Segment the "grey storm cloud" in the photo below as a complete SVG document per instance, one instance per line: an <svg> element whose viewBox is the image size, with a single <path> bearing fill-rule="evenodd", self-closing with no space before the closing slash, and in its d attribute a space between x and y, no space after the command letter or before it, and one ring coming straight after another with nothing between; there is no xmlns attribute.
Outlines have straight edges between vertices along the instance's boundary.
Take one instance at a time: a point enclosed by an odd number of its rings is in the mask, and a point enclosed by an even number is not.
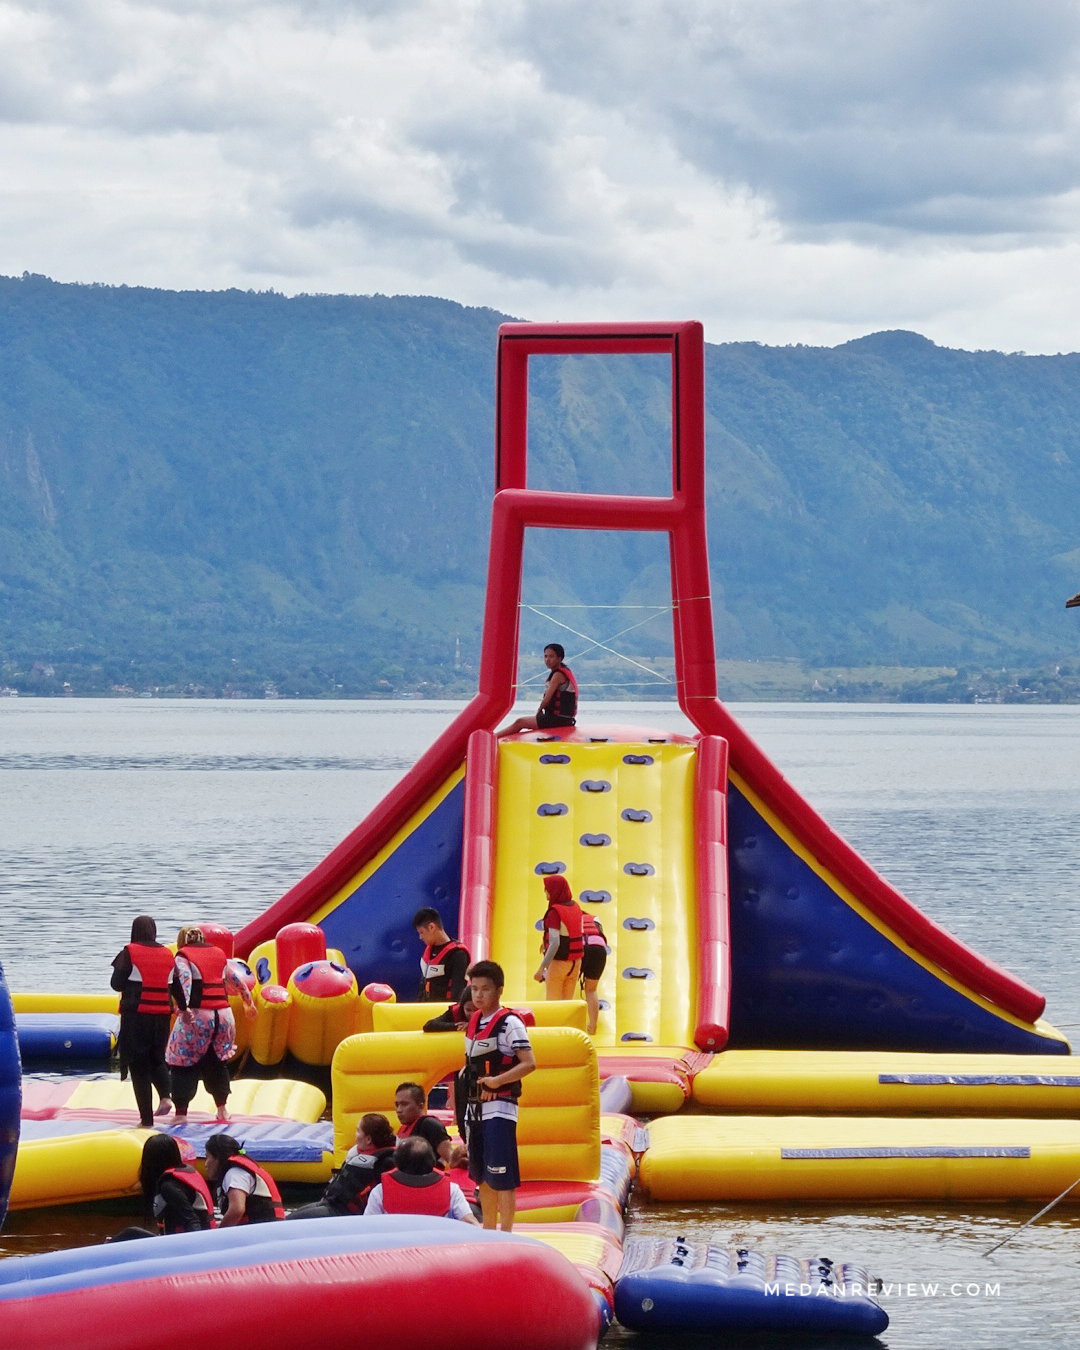
<svg viewBox="0 0 1080 1350"><path fill-rule="evenodd" d="M432 291L539 317L698 312L731 336L849 336L873 323L908 324L949 339L1017 331L1028 348L1078 339L1080 130L1077 125L1080 12L1074 2L935 0L312 0L0 0L0 270L165 285L276 285L284 289Z"/></svg>

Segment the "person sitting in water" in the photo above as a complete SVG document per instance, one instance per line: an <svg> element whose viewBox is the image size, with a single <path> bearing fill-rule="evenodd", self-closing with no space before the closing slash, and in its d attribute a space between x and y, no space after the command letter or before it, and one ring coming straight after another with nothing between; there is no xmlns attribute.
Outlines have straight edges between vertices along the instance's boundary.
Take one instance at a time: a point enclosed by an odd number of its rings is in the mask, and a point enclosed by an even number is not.
<svg viewBox="0 0 1080 1350"><path fill-rule="evenodd" d="M399 1144L394 1155L394 1169L385 1174L368 1198L365 1215L403 1214L417 1214L456 1219L475 1226L479 1225L460 1187L451 1181L445 1172L437 1169L435 1155L427 1141L421 1138L407 1138Z"/></svg>
<svg viewBox="0 0 1080 1350"><path fill-rule="evenodd" d="M535 716L519 718L507 728L498 734L502 737L513 735L523 731L561 727L571 727L575 725L578 699L578 686L572 671L564 664L565 650L559 643L547 644L544 650L544 661L549 671L544 694Z"/></svg>
<svg viewBox="0 0 1080 1350"><path fill-rule="evenodd" d="M465 1152L463 1143L454 1144L442 1123L426 1113L426 1095L421 1085L411 1082L399 1084L395 1094L395 1112L400 1123L397 1133L399 1140L414 1136L425 1139L429 1143L443 1166L450 1167L462 1164Z"/></svg>
<svg viewBox="0 0 1080 1350"><path fill-rule="evenodd" d="M467 971L471 962L468 950L445 931L439 910L426 905L417 911L412 922L419 938L425 945L420 959L421 977L418 1002L441 1002L447 999L459 999L467 982Z"/></svg>
<svg viewBox="0 0 1080 1350"><path fill-rule="evenodd" d="M220 1226L224 1228L242 1224L267 1222L284 1219L285 1215L280 1193L274 1180L267 1171L243 1154L242 1147L236 1139L226 1134L216 1134L206 1139L206 1179L220 1190L222 1214Z"/></svg>
<svg viewBox="0 0 1080 1350"><path fill-rule="evenodd" d="M215 1227L213 1198L208 1184L194 1168L183 1163L179 1145L173 1136L155 1133L146 1140L143 1147L139 1176L147 1219L160 1234L203 1231ZM149 1228L128 1227L108 1241L114 1242L155 1236Z"/></svg>
<svg viewBox="0 0 1080 1350"><path fill-rule="evenodd" d="M385 1116L377 1113L367 1113L358 1121L354 1147L349 1150L341 1167L332 1177L320 1201L303 1206L288 1215L289 1220L362 1214L369 1195L385 1173L393 1168L397 1141L392 1127Z"/></svg>

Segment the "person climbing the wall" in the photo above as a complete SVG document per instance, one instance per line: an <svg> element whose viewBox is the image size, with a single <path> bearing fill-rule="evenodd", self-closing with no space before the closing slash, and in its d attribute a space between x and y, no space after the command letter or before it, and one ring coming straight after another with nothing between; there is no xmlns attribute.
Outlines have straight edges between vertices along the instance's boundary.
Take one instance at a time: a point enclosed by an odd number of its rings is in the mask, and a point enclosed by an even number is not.
<svg viewBox="0 0 1080 1350"><path fill-rule="evenodd" d="M570 668L564 664L565 650L559 643L547 644L544 650L544 661L549 671L543 696L535 716L518 718L511 726L497 734L501 737L511 736L521 731L575 726L578 700L578 685Z"/></svg>
<svg viewBox="0 0 1080 1350"><path fill-rule="evenodd" d="M548 1001L574 998L584 953L583 914L573 896L566 878L560 874L542 878L549 903L543 919L542 962L534 977L538 983L546 983L546 997Z"/></svg>
<svg viewBox="0 0 1080 1350"><path fill-rule="evenodd" d="M600 1008L598 986L606 967L608 951L607 941L600 921L588 911L582 911L584 947L581 968L581 984L588 1011L587 1034L596 1035Z"/></svg>

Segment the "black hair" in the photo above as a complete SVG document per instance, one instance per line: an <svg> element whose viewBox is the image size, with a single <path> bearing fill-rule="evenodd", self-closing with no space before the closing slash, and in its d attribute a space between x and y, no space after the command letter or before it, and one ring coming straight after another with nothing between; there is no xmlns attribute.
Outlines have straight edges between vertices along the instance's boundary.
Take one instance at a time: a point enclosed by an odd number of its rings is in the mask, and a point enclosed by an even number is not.
<svg viewBox="0 0 1080 1350"><path fill-rule="evenodd" d="M144 1199L148 1207L152 1204L153 1197L161 1177L168 1169L182 1166L182 1156L176 1139L169 1135L161 1133L154 1133L147 1138L143 1147L139 1175L139 1179Z"/></svg>
<svg viewBox="0 0 1080 1350"><path fill-rule="evenodd" d="M407 1091L412 1098L418 1105L423 1106L426 1100L426 1094L422 1086L414 1082L403 1082L395 1089L395 1096L402 1091Z"/></svg>
<svg viewBox="0 0 1080 1350"><path fill-rule="evenodd" d="M360 1126L376 1148L385 1148L394 1145L397 1137L387 1117L379 1113L367 1113L358 1122Z"/></svg>
<svg viewBox="0 0 1080 1350"><path fill-rule="evenodd" d="M394 1156L395 1168L408 1175L423 1175L434 1170L437 1156L427 1140L414 1136L404 1140L397 1146Z"/></svg>
<svg viewBox="0 0 1080 1350"><path fill-rule="evenodd" d="M565 657L565 648L559 643L552 642L545 645L544 651L553 650L556 654L560 662L563 662Z"/></svg>
<svg viewBox="0 0 1080 1350"><path fill-rule="evenodd" d="M225 1133L211 1135L206 1141L205 1148L206 1154L220 1161L224 1162L242 1152L242 1145L233 1137Z"/></svg>
<svg viewBox="0 0 1080 1350"><path fill-rule="evenodd" d="M130 941L134 943L155 943L157 938L156 921L149 915L140 915L133 920L132 924Z"/></svg>
<svg viewBox="0 0 1080 1350"><path fill-rule="evenodd" d="M436 909L428 905L417 910L412 919L412 927L417 928L432 923L437 923L442 927L442 921L440 912Z"/></svg>
<svg viewBox="0 0 1080 1350"><path fill-rule="evenodd" d="M480 978L490 979L498 990L504 989L505 977L502 967L494 961L488 960L482 960L473 964L468 971L470 981Z"/></svg>

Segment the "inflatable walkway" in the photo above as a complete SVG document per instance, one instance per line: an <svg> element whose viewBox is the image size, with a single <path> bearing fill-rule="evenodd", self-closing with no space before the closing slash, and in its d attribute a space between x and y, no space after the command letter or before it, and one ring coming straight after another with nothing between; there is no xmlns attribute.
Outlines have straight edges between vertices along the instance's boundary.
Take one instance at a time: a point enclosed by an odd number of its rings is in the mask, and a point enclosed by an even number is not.
<svg viewBox="0 0 1080 1350"><path fill-rule="evenodd" d="M1056 1055L1070 1052L1066 1040L1040 1020L1045 1002L1036 991L979 956L922 914L836 834L781 774L718 700L706 542L703 329L696 323L628 325L503 325L499 335L495 489L479 693L374 811L323 862L237 937L242 956L290 922L315 921L363 984L386 982L404 999L415 996L418 949L410 918L420 905L435 905L476 956L491 955L506 967L510 1000L532 995L545 871L564 870L576 895L601 918L612 952L600 994L605 1005L597 1044L628 1056L724 1048L881 1050ZM568 734L497 740L493 734L514 703L524 533L527 527L651 531L669 536L677 687L680 706L699 734L689 738L628 728L591 727L586 719ZM643 498L545 492L527 487L528 362L531 354L667 353L672 369L672 485L670 497Z"/></svg>

